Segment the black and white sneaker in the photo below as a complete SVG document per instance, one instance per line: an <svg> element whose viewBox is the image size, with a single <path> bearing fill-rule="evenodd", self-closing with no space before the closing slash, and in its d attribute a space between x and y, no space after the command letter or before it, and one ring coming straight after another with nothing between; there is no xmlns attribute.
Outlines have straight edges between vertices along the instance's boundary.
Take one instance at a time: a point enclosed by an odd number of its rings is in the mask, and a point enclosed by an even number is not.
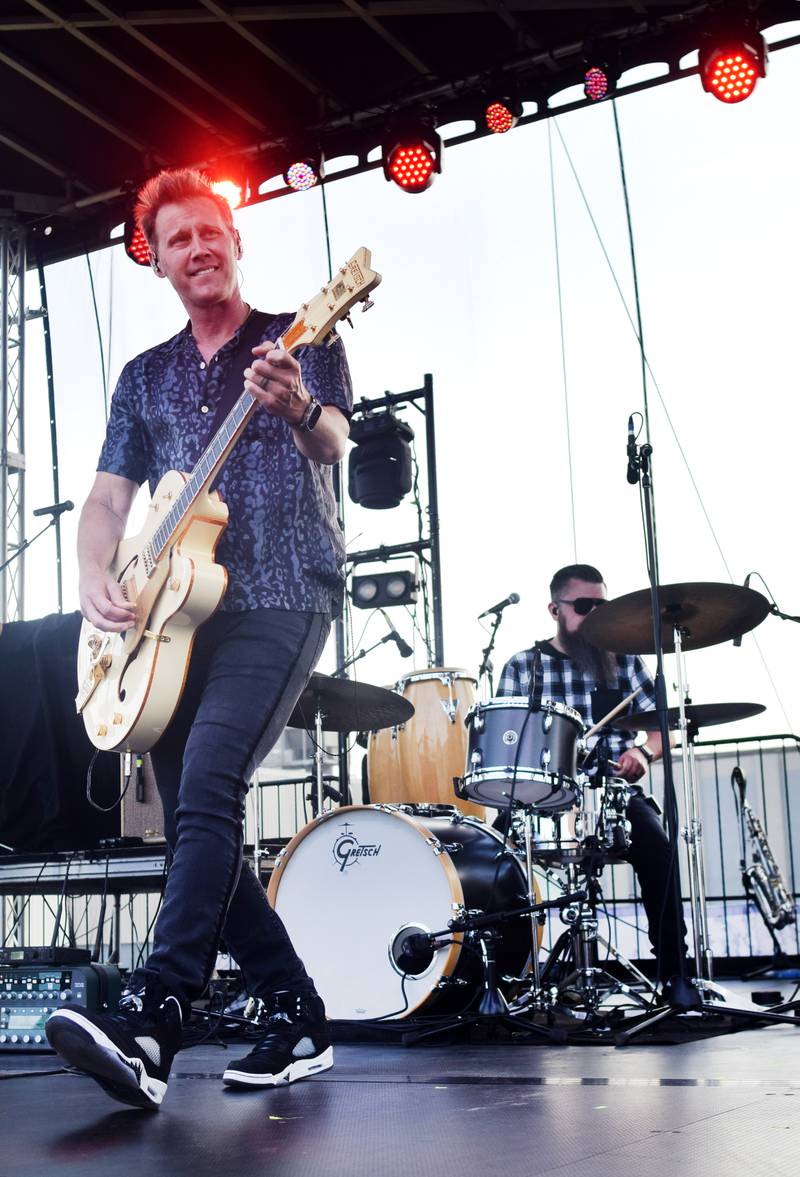
<svg viewBox="0 0 800 1177"><path fill-rule="evenodd" d="M150 986L144 992L123 994L117 1014L94 1013L74 1004L64 1005L50 1016L45 1027L46 1036L52 1047L69 1063L89 1075L114 1099L136 1107L156 1109L165 1095L172 1061L182 1043L182 1009L178 998Z"/></svg>
<svg viewBox="0 0 800 1177"><path fill-rule="evenodd" d="M283 1085L317 1074L333 1066L333 1053L328 1033L323 1002L316 993L296 993L283 991L274 994L266 1000L267 1016L265 1032L251 1052L244 1058L232 1062L224 1071L223 1080L229 1086L247 1088Z"/></svg>

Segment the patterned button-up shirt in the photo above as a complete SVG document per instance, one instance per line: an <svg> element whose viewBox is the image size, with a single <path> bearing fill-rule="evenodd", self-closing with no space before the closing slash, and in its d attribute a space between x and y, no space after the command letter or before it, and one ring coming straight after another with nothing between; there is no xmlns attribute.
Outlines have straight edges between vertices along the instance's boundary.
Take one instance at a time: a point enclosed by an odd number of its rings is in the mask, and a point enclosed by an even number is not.
<svg viewBox="0 0 800 1177"><path fill-rule="evenodd" d="M330 467L311 461L297 450L289 424L259 408L248 422L215 483L230 511L229 521L216 550L216 560L228 570L228 586L221 608L230 612L261 607L335 613L342 607L344 543L337 517ZM141 484L147 480L151 491L170 468L190 473L206 447L230 363L239 342L241 328L207 364L202 358L188 324L177 336L135 357L124 368L114 393L98 470L116 474ZM343 345L340 340L331 347L305 347L296 352L306 387L323 405L334 405L348 415L352 409L352 387ZM292 314L279 314L269 321L261 338L274 340L292 323Z"/></svg>
<svg viewBox="0 0 800 1177"><path fill-rule="evenodd" d="M623 714L652 709L656 704L653 680L639 655L614 655L616 666L615 682L607 686L601 685L591 671L582 668L566 655L560 653L549 642L545 641L514 655L503 667L497 693L501 696L527 696L538 693L540 699L561 702L578 712L586 729L597 722L634 689L639 688L639 693ZM634 734L605 728L605 745L614 761L634 743ZM596 736L587 745L591 749L597 741ZM537 677L536 684L531 680L535 669Z"/></svg>

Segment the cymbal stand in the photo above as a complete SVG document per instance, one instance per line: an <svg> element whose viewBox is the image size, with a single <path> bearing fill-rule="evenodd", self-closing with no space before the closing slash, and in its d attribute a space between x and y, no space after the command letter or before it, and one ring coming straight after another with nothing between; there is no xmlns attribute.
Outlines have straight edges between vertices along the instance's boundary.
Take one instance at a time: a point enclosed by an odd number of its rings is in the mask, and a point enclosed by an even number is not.
<svg viewBox="0 0 800 1177"><path fill-rule="evenodd" d="M525 846L526 866L526 877L528 885L528 902L531 906L530 920L531 934L531 944L532 980L535 991L540 991L540 974L538 932L540 918L544 918L543 913L535 912L536 900L534 888L532 849L532 811L530 807L525 807L523 824Z"/></svg>
<svg viewBox="0 0 800 1177"><path fill-rule="evenodd" d="M702 820L698 800L694 746L697 730L687 719L688 686L685 677L683 642L684 630L677 624L673 629L677 680L685 817L683 836L686 843L695 972L693 980L696 988L702 991L713 978L713 958L709 935L704 861Z"/></svg>
<svg viewBox="0 0 800 1177"><path fill-rule="evenodd" d="M317 699L314 712L314 754L313 758L314 770L314 784L316 796L316 806L317 818L323 814L323 805L325 797L324 776L323 716L320 699Z"/></svg>

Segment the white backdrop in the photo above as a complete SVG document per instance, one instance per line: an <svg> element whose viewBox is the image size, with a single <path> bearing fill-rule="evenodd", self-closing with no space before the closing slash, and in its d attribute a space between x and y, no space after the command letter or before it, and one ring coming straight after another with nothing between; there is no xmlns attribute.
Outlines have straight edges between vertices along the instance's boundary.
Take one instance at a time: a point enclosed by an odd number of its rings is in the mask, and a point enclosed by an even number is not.
<svg viewBox="0 0 800 1177"><path fill-rule="evenodd" d="M637 344L553 124L543 122L445 151L443 173L427 193L411 198L373 172L327 186L334 265L367 243L384 278L373 310L344 331L357 397L418 388L426 371L434 376L443 565L446 663L476 670L485 638L475 616L514 589L523 598L501 627L495 664L550 630L545 608L551 571L574 558L548 146L552 134L574 474L577 558L603 569L611 597L646 585L638 495L626 482L625 444L628 413L643 408ZM800 176L796 135L800 50L776 53L768 77L745 104L730 109L703 93L696 77L653 89L618 102L637 251L646 348L662 394L735 582L758 568L785 610L800 613L796 574L794 462L797 427L797 193ZM103 433L104 397L86 258L48 269L58 411L61 497L81 502L89 488ZM327 277L321 194L316 190L236 213L244 241L243 290L248 301L266 310L293 309ZM800 719L796 665L800 628L769 617L756 634L778 691L773 689L753 637L691 655L690 683L696 703L741 699L767 703L767 713L736 728L741 735L794 730ZM662 582L729 579L656 392L650 389ZM182 327L183 311L170 289L114 247L91 256L111 388L125 360ZM631 271L611 106L603 104L557 118L629 307L633 312ZM28 507L52 501L45 384L38 326L28 335ZM414 537L416 520L409 505L391 513L365 512L348 503L346 523L351 549ZM28 553L26 617L55 609L54 546L49 535ZM425 662L419 640L415 659L404 662L387 646L360 664L359 676L379 684ZM76 608L74 545L77 511L63 518L65 608ZM411 641L410 619L395 609L398 628ZM409 412L423 450L421 417ZM375 618L364 641L385 631ZM355 637L368 615L355 611Z"/></svg>

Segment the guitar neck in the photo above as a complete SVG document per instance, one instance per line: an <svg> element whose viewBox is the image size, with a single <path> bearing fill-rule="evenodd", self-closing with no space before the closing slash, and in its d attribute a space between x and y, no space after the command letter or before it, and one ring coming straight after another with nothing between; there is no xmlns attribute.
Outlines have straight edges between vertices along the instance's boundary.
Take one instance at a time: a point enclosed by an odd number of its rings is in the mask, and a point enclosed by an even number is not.
<svg viewBox="0 0 800 1177"><path fill-rule="evenodd" d="M192 471L182 491L149 541L153 561L157 562L183 524L199 496L208 490L258 406L257 398L244 390L211 440ZM292 346L287 344L289 331L278 339L275 346L291 352Z"/></svg>

